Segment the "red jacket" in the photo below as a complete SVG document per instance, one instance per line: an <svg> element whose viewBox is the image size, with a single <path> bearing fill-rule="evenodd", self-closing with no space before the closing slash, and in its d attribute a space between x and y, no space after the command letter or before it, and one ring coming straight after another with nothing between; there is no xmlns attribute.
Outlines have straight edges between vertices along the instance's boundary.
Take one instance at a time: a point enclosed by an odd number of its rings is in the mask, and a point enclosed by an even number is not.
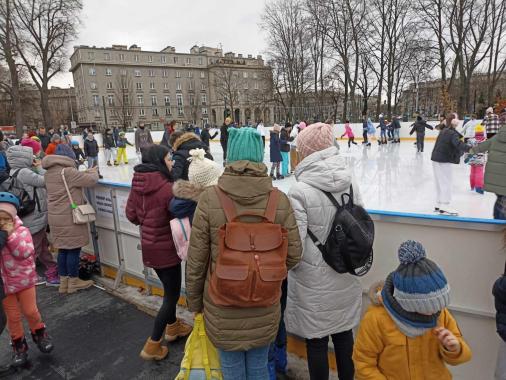
<svg viewBox="0 0 506 380"><path fill-rule="evenodd" d="M159 171L151 171L147 165L138 165L132 181L132 188L126 206L126 216L132 223L141 226L141 241L143 261L146 266L159 269L175 266L181 262L178 256L174 244L170 224L172 217L168 210L169 201L173 198L172 185Z"/></svg>

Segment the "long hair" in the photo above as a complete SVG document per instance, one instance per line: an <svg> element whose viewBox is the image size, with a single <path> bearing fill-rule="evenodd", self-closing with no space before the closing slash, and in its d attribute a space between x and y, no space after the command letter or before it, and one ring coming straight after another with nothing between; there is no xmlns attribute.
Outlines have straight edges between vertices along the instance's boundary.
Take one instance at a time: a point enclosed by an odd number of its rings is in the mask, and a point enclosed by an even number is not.
<svg viewBox="0 0 506 380"><path fill-rule="evenodd" d="M166 157L170 152L168 148L164 146L160 145L150 145L142 150L142 163L152 165L156 167L159 172L160 172L171 182L173 181L171 173L167 167L165 160Z"/></svg>

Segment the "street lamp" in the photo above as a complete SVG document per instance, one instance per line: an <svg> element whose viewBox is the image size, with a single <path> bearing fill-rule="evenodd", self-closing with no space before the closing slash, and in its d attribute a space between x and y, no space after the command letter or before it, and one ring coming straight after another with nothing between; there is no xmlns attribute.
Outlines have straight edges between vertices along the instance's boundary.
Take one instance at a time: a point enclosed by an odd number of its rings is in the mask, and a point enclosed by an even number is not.
<svg viewBox="0 0 506 380"><path fill-rule="evenodd" d="M70 94L71 84L69 84L68 98L70 106L71 116L72 126L74 122L73 112L72 101Z"/></svg>

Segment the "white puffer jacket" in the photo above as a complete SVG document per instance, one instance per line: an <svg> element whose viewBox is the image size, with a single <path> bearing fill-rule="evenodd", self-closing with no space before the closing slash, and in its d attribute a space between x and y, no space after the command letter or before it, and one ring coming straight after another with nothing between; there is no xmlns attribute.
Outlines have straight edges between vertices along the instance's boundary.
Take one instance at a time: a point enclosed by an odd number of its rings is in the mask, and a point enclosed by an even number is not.
<svg viewBox="0 0 506 380"><path fill-rule="evenodd" d="M327 336L352 329L359 324L361 312L362 288L358 278L348 274L339 274L326 264L320 252L306 232L308 227L321 242L325 242L329 234L336 210L329 199L320 190L331 192L340 203L342 194L349 191L352 180L352 173L348 170L345 159L339 155L338 148L333 147L310 155L299 164L295 172L297 183L290 189L289 196L299 228L300 236L303 243L303 256L300 264L289 272L288 283L288 299L285 320L288 331L304 338L313 339ZM355 203L362 205L359 189L357 185L353 183Z"/></svg>

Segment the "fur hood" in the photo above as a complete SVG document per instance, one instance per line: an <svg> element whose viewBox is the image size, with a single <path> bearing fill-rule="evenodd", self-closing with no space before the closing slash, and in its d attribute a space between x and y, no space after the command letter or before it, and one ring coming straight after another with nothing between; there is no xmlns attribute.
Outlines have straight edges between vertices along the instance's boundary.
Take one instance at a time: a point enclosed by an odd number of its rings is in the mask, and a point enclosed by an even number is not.
<svg viewBox="0 0 506 380"><path fill-rule="evenodd" d="M200 141L200 138L195 133L187 132L189 133L185 133L175 141L172 147L174 151L176 151L185 143L192 140L196 140Z"/></svg>
<svg viewBox="0 0 506 380"><path fill-rule="evenodd" d="M371 286L368 293L369 298L372 304L376 306L382 306L383 302L381 294L381 290L383 289L384 285L384 280L374 282Z"/></svg>
<svg viewBox="0 0 506 380"><path fill-rule="evenodd" d="M195 184L189 181L183 180L179 180L174 183L173 189L173 193L175 197L182 199L188 199L198 203L200 196L205 189L204 187Z"/></svg>

